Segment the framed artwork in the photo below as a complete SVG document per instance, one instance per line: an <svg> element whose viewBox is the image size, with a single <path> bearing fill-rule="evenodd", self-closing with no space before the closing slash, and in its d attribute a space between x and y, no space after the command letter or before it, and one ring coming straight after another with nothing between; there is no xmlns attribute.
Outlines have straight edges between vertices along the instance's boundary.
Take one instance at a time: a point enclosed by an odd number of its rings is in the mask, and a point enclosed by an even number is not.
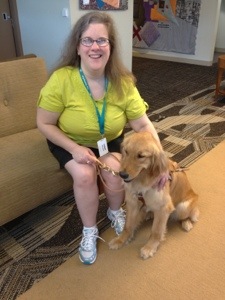
<svg viewBox="0 0 225 300"><path fill-rule="evenodd" d="M160 51L175 52L192 55L195 54L196 39L202 0L154 0L150 1L142 0L134 0L133 23L133 48L141 48Z"/></svg>
<svg viewBox="0 0 225 300"><path fill-rule="evenodd" d="M111 10L127 10L128 8L128 0L81 0L79 1L80 5L80 9L85 10L100 10L104 11Z"/></svg>

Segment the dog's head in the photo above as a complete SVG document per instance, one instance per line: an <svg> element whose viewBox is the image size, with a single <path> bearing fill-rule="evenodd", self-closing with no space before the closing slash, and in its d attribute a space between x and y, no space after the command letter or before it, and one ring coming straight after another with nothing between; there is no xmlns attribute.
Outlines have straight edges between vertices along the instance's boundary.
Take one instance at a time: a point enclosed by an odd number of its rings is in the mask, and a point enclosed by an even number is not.
<svg viewBox="0 0 225 300"><path fill-rule="evenodd" d="M129 182L141 175L147 174L148 177L154 178L158 177L161 173L166 172L168 168L168 159L163 150L159 146L157 142L149 132L140 132L138 133L128 134L124 139L121 145L121 149L122 155L120 172L119 173L121 177L125 182Z"/></svg>

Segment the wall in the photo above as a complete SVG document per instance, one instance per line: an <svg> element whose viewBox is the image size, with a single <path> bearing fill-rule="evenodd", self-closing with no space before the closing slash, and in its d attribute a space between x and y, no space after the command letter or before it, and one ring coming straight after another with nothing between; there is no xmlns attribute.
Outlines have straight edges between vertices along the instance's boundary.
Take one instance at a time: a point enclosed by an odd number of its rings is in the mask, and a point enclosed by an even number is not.
<svg viewBox="0 0 225 300"><path fill-rule="evenodd" d="M68 18L62 17L62 9L65 7L69 7L69 0L37 0L17 0L17 5L18 11L22 42L24 54L33 53L45 59L48 69L51 69L54 65L60 53L63 43L71 28L71 22L70 17Z"/></svg>
<svg viewBox="0 0 225 300"><path fill-rule="evenodd" d="M75 22L85 11L79 10L78 1L72 0L17 0L19 18L24 54L33 53L44 58L46 61L48 69L53 67L59 56L64 42L70 31L71 27ZM222 12L220 13L221 0L202 0L202 5L197 38L196 51L195 55L183 55L178 53L155 51L141 50L138 52L133 50L133 55L138 56L142 56L150 58L197 64L204 65L212 65L215 44L217 39L216 48L225 47L224 28L225 23L224 8L224 0L222 4ZM110 13L116 21L117 27L120 34L121 46L121 56L126 66L131 70L132 62L132 38L133 16L133 2L129 1L128 10L124 11L111 11ZM64 7L68 7L70 11L69 18L62 17L61 12ZM220 21L218 35L217 30L220 16Z"/></svg>
<svg viewBox="0 0 225 300"><path fill-rule="evenodd" d="M221 5L221 7L219 17L218 32L217 30L216 44L215 48L217 52L225 52L225 18L225 0L222 0Z"/></svg>
<svg viewBox="0 0 225 300"><path fill-rule="evenodd" d="M49 71L54 65L58 59L65 41L73 25L82 14L86 12L79 10L79 1L71 0L17 0L20 28L24 54L33 53L45 59ZM122 58L126 66L131 70L132 60L132 38L133 8L129 0L128 10L124 11L111 11L109 12L115 20L119 34L119 38L121 42L121 52ZM62 17L62 12L63 8L69 8L69 18Z"/></svg>
<svg viewBox="0 0 225 300"><path fill-rule="evenodd" d="M183 54L172 52L154 51L146 49L142 49L134 50L133 53L134 56L141 56L156 59L167 60L172 61L189 63L203 65L212 65L214 53L218 25L220 9L221 4L221 0L212 0L214 1L206 0L202 0L199 23L196 42L196 50L194 55Z"/></svg>

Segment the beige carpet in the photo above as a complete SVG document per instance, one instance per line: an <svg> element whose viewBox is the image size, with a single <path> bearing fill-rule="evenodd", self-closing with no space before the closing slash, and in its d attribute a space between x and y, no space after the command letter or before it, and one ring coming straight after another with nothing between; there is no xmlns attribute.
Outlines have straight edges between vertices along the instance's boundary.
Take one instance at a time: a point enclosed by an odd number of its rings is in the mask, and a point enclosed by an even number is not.
<svg viewBox="0 0 225 300"><path fill-rule="evenodd" d="M44 279L37 283L29 290L17 299L22 300L48 300L69 299L80 300L89 299L93 300L110 299L137 300L147 299L160 300L189 299L220 300L225 299L225 238L224 234L225 222L225 140L192 165L188 172L188 176L195 190L199 195L199 207L201 212L200 219L191 232L187 233L183 232L178 225L170 222L168 228L167 238L163 243L154 257L145 261L141 260L139 256L139 250L148 237L150 224L146 223L138 232L134 241L118 251L109 250L106 243L99 242L98 258L95 264L91 266L86 266L80 263L77 254L63 264ZM114 235L111 227L101 235L108 242Z"/></svg>

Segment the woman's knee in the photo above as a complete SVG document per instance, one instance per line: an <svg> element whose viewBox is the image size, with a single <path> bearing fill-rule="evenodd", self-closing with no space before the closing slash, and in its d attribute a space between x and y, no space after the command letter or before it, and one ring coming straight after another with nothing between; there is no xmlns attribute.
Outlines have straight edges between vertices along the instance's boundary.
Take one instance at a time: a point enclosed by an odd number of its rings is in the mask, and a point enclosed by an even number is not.
<svg viewBox="0 0 225 300"><path fill-rule="evenodd" d="M94 184L96 184L97 180L97 173L95 167L90 165L76 164L74 165L70 165L65 166L65 167L72 177L73 178L74 184L75 186L79 186L88 187Z"/></svg>

